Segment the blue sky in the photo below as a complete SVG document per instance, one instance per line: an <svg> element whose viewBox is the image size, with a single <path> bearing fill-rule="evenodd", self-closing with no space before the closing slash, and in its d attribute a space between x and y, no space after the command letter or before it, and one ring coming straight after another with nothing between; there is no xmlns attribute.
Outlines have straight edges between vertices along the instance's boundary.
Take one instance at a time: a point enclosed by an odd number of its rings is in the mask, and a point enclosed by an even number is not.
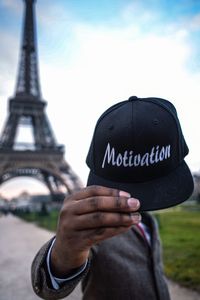
<svg viewBox="0 0 200 300"><path fill-rule="evenodd" d="M47 113L58 141L66 146L66 159L85 183L88 171L85 163L85 159L95 124L97 119L102 112L111 105L119 101L127 99L131 95L142 97L153 96L165 98L173 102L178 111L183 130L190 152L186 160L193 171L200 170L200 135L199 131L200 91L200 2L193 0L172 1L150 0L143 1L119 0L86 1L76 0L36 0L36 7L39 63L41 84L43 97L48 102ZM0 33L1 37L0 58L0 101L1 105L0 118L0 131L5 123L7 112L7 99L14 94L22 29L23 0L0 0ZM18 193L24 188L19 178L0 187L0 193L7 194L12 191ZM27 180L28 192L39 189L46 191L44 187L33 180Z"/></svg>

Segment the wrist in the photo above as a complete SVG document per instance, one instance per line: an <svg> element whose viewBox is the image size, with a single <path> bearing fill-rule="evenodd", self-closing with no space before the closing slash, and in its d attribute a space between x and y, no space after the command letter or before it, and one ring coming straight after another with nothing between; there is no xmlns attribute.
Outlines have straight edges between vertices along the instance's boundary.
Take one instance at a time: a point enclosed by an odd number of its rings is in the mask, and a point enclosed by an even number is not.
<svg viewBox="0 0 200 300"><path fill-rule="evenodd" d="M64 253L57 248L55 244L52 249L50 259L52 272L55 277L64 278L75 272L85 264L87 260L89 255L89 251L82 253L75 254L74 252L72 253L68 253L68 251L64 251Z"/></svg>

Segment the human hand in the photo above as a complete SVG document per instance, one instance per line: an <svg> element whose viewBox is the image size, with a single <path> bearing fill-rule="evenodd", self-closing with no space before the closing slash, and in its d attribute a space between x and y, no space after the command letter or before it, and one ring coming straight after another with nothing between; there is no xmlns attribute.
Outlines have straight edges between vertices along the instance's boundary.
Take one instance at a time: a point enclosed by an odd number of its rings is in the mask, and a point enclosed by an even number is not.
<svg viewBox="0 0 200 300"><path fill-rule="evenodd" d="M89 186L67 197L64 201L61 211L57 229L56 240L52 249L51 260L52 271L55 276L60 277L66 276L72 269L79 267L86 262L89 255L90 248L95 244L101 241L126 231L134 224L140 223L141 217L137 211L140 205L139 200L130 197L129 193L115 189L99 186Z"/></svg>

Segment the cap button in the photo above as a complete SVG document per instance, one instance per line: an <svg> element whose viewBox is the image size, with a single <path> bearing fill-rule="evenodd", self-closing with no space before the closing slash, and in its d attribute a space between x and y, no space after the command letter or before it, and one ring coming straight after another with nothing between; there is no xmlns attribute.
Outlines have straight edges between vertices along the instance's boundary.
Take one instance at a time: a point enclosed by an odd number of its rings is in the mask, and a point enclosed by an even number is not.
<svg viewBox="0 0 200 300"><path fill-rule="evenodd" d="M136 96L132 96L130 97L129 97L128 101L133 101L138 99L138 97Z"/></svg>

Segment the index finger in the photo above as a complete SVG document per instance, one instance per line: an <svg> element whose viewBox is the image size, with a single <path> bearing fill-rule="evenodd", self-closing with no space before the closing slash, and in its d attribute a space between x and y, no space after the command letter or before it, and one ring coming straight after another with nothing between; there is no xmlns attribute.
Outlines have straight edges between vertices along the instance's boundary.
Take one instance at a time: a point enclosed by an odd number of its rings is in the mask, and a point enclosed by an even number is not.
<svg viewBox="0 0 200 300"><path fill-rule="evenodd" d="M122 196L95 196L93 197L87 198L82 200L73 202L74 203L72 208L75 214L79 215L97 212L118 212L122 213L126 212L134 212L138 210L140 205L139 200L135 198L130 198Z"/></svg>
<svg viewBox="0 0 200 300"><path fill-rule="evenodd" d="M117 197L121 196L129 198L132 196L130 194L124 191L119 191L121 190L106 187L102 186L94 185L93 186L89 186L79 191L74 194L70 195L69 198L77 201L96 196L110 196Z"/></svg>

